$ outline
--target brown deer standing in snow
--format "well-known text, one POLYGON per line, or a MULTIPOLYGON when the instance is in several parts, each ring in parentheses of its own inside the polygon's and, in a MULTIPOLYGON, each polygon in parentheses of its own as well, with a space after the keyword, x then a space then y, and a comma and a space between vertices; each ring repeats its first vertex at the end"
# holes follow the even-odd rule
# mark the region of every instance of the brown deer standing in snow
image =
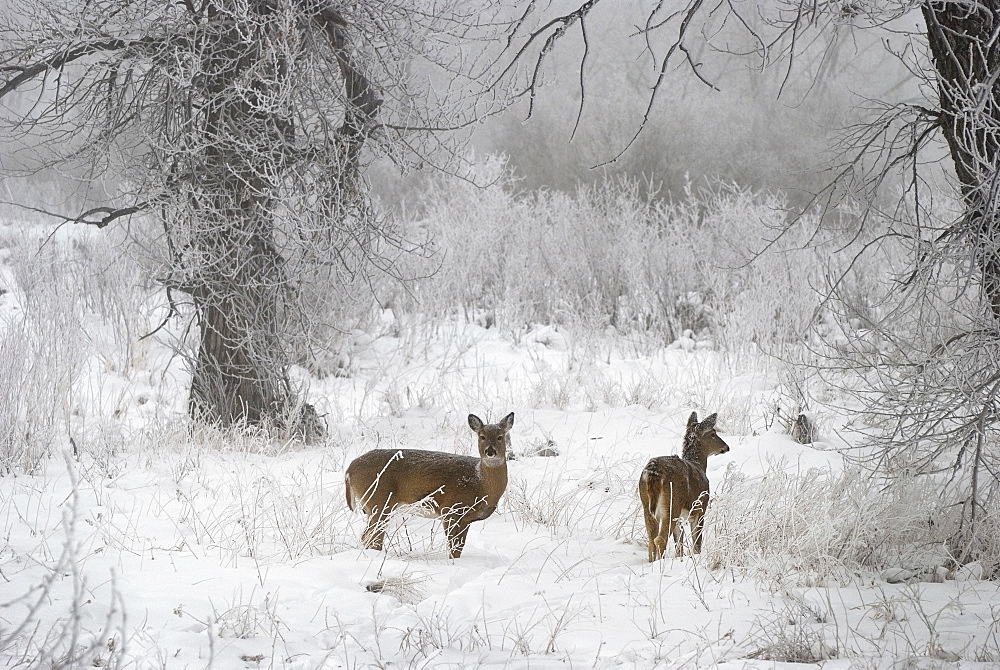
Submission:
POLYGON ((468 420, 470 428, 478 434, 479 457, 416 449, 378 449, 367 452, 350 463, 345 475, 345 488, 347 504, 352 511, 359 507, 370 517, 361 538, 365 547, 381 551, 389 514, 398 506, 422 503, 430 516, 441 517, 448 538, 451 558, 459 558, 462 552, 470 523, 482 520, 492 515, 507 484, 507 450, 510 444, 509 432, 513 425, 515 414, 511 413, 497 424, 484 424, 477 416, 470 414, 468 420))
POLYGON ((709 500, 709 480, 706 473, 708 456, 729 452, 729 446, 716 432, 717 414, 713 413, 699 424, 697 414, 693 412, 688 419, 681 457, 673 455, 653 458, 646 465, 640 477, 638 490, 648 536, 648 560, 652 562, 662 557, 666 546, 668 534, 674 537, 676 557, 683 555, 683 536, 680 526, 681 518, 688 517, 692 531, 693 553, 701 552, 704 516, 709 500))

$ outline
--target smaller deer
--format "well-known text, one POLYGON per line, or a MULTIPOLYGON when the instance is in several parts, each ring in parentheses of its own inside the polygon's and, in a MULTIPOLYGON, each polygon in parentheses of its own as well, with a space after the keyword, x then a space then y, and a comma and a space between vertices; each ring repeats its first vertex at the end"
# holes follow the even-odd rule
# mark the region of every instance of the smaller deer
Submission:
POLYGON ((646 465, 639 479, 638 490, 648 536, 648 560, 652 562, 661 558, 665 551, 668 533, 674 537, 676 557, 683 555, 683 535, 679 521, 687 516, 692 530, 693 553, 700 553, 705 511, 709 502, 709 480, 706 473, 708 457, 730 451, 728 444, 716 433, 717 414, 713 413, 699 424, 697 414, 693 412, 688 419, 681 458, 675 455, 652 458, 646 465))
POLYGON ((351 510, 361 509, 370 517, 361 538, 365 548, 382 549, 388 515, 401 505, 423 504, 430 516, 440 517, 443 521, 452 559, 461 557, 470 523, 488 518, 493 514, 507 484, 507 451, 510 445, 510 433, 515 415, 511 413, 497 424, 485 424, 475 415, 468 415, 468 425, 478 436, 479 458, 443 452, 413 449, 378 449, 369 451, 352 461, 345 474, 345 489, 347 504, 351 510))

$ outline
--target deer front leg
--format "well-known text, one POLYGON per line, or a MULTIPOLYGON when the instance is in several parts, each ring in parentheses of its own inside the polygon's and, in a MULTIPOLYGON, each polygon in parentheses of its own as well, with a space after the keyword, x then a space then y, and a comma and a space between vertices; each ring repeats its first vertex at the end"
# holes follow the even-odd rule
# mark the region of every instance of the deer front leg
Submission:
POLYGON ((693 553, 701 553, 704 524, 704 514, 700 511, 692 511, 690 519, 693 541, 693 553))
POLYGON ((469 527, 471 522, 465 518, 465 510, 461 511, 453 511, 443 517, 444 526, 449 545, 450 558, 460 558, 464 547, 469 527))
POLYGON ((708 492, 704 492, 699 498, 692 507, 690 514, 690 522, 692 531, 693 543, 693 553, 701 553, 704 524, 704 516, 708 506, 709 500, 708 492))

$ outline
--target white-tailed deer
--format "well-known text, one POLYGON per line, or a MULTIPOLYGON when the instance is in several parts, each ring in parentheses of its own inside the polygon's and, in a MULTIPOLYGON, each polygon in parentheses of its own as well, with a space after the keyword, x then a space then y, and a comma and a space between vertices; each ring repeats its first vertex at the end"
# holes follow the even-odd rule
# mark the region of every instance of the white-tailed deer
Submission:
POLYGON ((648 536, 648 560, 652 562, 662 557, 665 551, 668 535, 674 538, 676 556, 683 554, 683 535, 680 525, 681 518, 687 517, 691 525, 694 554, 701 551, 704 514, 709 502, 709 480, 706 473, 708 456, 729 452, 729 446, 716 432, 717 414, 712 414, 699 424, 697 414, 693 412, 688 419, 681 457, 673 455, 653 458, 646 465, 639 479, 638 490, 648 536))
POLYGON ((469 525, 492 515, 507 484, 507 451, 510 444, 509 432, 513 425, 515 414, 511 413, 497 424, 484 424, 477 416, 470 414, 468 420, 470 428, 478 434, 479 458, 442 452, 412 449, 378 449, 367 452, 350 463, 345 475, 345 488, 347 504, 351 510, 361 509, 370 517, 361 538, 365 548, 382 549, 388 516, 397 506, 422 504, 431 515, 442 518, 452 558, 460 558, 465 542, 469 525))

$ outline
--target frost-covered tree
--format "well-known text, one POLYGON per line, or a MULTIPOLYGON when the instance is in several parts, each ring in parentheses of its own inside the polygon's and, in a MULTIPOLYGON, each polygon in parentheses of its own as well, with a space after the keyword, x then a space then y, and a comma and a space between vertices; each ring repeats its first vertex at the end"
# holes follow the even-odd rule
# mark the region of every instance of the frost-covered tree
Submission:
POLYGON ((851 310, 853 296, 870 307, 861 318, 868 341, 846 352, 825 348, 826 366, 869 381, 857 393, 867 405, 869 419, 883 429, 874 441, 883 471, 893 476, 950 472, 948 501, 954 501, 956 556, 963 560, 974 551, 996 554, 996 528, 979 525, 985 505, 996 523, 1000 493, 1000 452, 995 436, 1000 420, 1000 77, 1000 5, 997 0, 705 0, 653 1, 626 9, 614 0, 574 0, 564 3, 525 2, 510 27, 516 48, 510 67, 525 65, 530 76, 524 81, 529 117, 559 52, 572 61, 579 88, 576 122, 567 114, 567 126, 573 134, 593 96, 587 80, 595 50, 591 36, 609 11, 634 15, 635 68, 645 73, 645 112, 636 117, 616 159, 643 138, 643 131, 655 122, 654 108, 672 104, 671 78, 685 73, 714 88, 725 68, 750 66, 780 73, 776 96, 792 98, 816 84, 856 43, 883 45, 885 58, 901 63, 911 75, 896 99, 864 100, 867 118, 835 135, 840 159, 830 167, 828 186, 809 201, 806 212, 820 211, 829 216, 791 217, 775 230, 775 239, 759 241, 758 250, 777 241, 796 225, 839 226, 847 219, 847 252, 892 259, 882 267, 899 271, 891 288, 867 287, 868 295, 844 296, 845 276, 832 277, 826 289, 827 308, 851 310), (957 202, 957 215, 939 202, 957 202))
POLYGON ((361 2, 310 0, 13 0, 0 19, 0 96, 5 140, 23 148, 21 160, 26 170, 59 169, 111 189, 110 201, 82 212, 62 213, 65 220, 102 227, 129 216, 160 232, 161 270, 157 276, 170 295, 194 304, 199 338, 189 402, 191 415, 222 425, 271 425, 312 433, 323 428, 289 381, 287 337, 304 283, 326 273, 390 271, 389 253, 401 240, 371 206, 364 179, 364 166, 379 156, 405 169, 416 163, 446 162, 455 145, 445 135, 504 105, 503 79, 482 75, 496 61, 485 56, 499 25, 492 3, 465 0, 361 2))
MULTIPOLYGON (((872 306, 863 320, 869 342, 842 355, 825 352, 827 363, 843 364, 869 382, 859 392, 872 422, 883 428, 874 441, 882 470, 892 477, 926 473, 948 474, 955 555, 960 562, 978 554, 996 557, 1000 462, 996 432, 1000 419, 1000 44, 1000 3, 995 0, 823 0, 683 0, 649 3, 633 35, 645 45, 645 62, 650 74, 647 113, 635 121, 633 141, 639 141, 655 104, 670 104, 669 75, 678 66, 713 87, 712 63, 750 62, 762 69, 777 68, 783 76, 778 96, 798 77, 813 77, 842 54, 837 51, 861 32, 871 33, 912 75, 906 98, 867 101, 869 118, 841 135, 842 162, 834 166, 828 187, 810 203, 835 216, 838 204, 856 213, 850 227, 863 256, 884 253, 905 257, 895 285, 883 292, 873 285, 862 299, 872 306), (934 196, 950 189, 958 214, 943 211, 934 196), (801 69, 800 62, 821 63, 820 67, 801 69), (936 177, 942 172, 950 176, 948 185, 936 177)), ((578 51, 581 74, 586 72, 588 22, 604 0, 590 0, 530 29, 535 40, 547 43, 536 63, 575 30, 585 48, 578 51)), ((826 288, 830 303, 844 303, 840 276, 826 288)), ((807 219, 792 219, 776 236, 807 219)), ((581 78, 581 101, 586 101, 586 80, 581 78)), ((806 217, 825 226, 824 218, 806 217)))

